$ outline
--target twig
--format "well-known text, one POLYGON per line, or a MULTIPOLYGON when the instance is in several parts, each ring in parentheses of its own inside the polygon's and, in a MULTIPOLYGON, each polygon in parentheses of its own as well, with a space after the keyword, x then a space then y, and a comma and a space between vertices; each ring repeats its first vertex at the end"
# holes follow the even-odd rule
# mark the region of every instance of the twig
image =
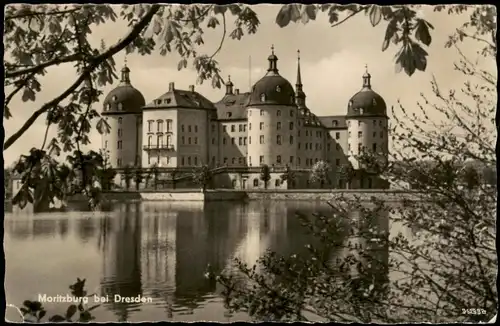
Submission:
POLYGON ((90 59, 90 63, 87 69, 85 69, 75 82, 65 91, 60 95, 44 105, 30 116, 20 129, 10 137, 7 140, 4 145, 4 150, 8 149, 13 143, 17 140, 30 128, 40 115, 58 104, 76 90, 81 83, 90 75, 92 71, 104 61, 111 57, 125 48, 136 38, 149 23, 156 12, 160 9, 160 5, 153 5, 150 9, 138 23, 137 23, 126 37, 110 48, 105 52, 95 57, 90 59))
POLYGON ((33 11, 28 13, 15 15, 10 15, 5 17, 5 21, 9 21, 10 20, 26 18, 40 16, 47 16, 58 15, 62 14, 73 13, 77 11, 82 9, 82 5, 81 7, 61 11, 43 12, 37 12, 33 11))
POLYGON ((360 7, 357 11, 354 11, 350 14, 340 21, 331 25, 331 27, 335 27, 343 23, 351 18, 364 10, 366 6, 362 6, 364 7, 360 7))

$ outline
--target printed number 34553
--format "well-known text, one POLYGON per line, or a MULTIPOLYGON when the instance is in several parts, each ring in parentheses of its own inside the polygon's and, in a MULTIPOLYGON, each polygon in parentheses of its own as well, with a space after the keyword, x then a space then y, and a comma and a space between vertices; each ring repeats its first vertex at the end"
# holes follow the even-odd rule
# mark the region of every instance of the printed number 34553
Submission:
POLYGON ((479 308, 470 308, 468 309, 462 309, 462 314, 473 315, 481 315, 486 314, 486 313, 485 309, 479 308))

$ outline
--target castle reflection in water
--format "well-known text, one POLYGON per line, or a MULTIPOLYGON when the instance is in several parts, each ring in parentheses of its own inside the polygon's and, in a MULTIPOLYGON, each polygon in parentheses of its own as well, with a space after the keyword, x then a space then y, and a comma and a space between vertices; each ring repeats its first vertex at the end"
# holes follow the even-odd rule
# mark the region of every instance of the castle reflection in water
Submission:
MULTIPOLYGON (((153 297, 153 304, 163 307, 168 316, 178 310, 194 309, 205 302, 208 297, 222 290, 203 277, 208 263, 216 274, 231 268, 234 258, 238 257, 248 264, 252 264, 268 249, 287 255, 306 252, 305 244, 314 240, 306 232, 296 215, 297 211, 304 213, 320 212, 331 213, 329 207, 314 207, 296 203, 264 202, 245 203, 160 203, 156 202, 146 203, 121 204, 99 218, 72 219, 33 219, 28 223, 8 223, 5 231, 16 237, 27 234, 36 237, 58 233, 63 238, 68 232, 68 222, 76 224, 76 234, 82 242, 95 241, 102 259, 101 276, 101 294, 135 297, 139 295, 153 297)), ((139 308, 140 303, 108 303, 107 309, 112 310, 119 321, 126 321, 134 310, 139 308)), ((389 224, 386 216, 376 223, 389 224)))

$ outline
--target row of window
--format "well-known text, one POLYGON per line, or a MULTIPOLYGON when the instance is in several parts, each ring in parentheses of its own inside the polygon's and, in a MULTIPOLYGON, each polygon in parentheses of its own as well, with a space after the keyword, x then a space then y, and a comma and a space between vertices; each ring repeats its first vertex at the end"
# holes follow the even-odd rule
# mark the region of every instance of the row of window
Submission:
MULTIPOLYGON (((358 143, 358 153, 359 153, 365 150, 366 148, 362 143, 358 143)), ((383 148, 379 148, 377 145, 377 143, 373 143, 372 146, 372 151, 375 152, 383 148)), ((348 150, 351 151, 351 144, 348 144, 348 150)))
MULTIPOLYGON (((362 138, 363 134, 363 132, 362 131, 358 131, 358 138, 362 138)), ((379 137, 382 138, 384 137, 384 132, 382 131, 379 132, 379 137)), ((373 132, 372 136, 374 137, 372 138, 376 138, 377 136, 377 132, 373 132)), ((351 137, 351 131, 349 131, 348 136, 351 137)))
MULTIPOLYGON (((290 109, 292 110, 289 110, 289 115, 290 117, 294 117, 294 109, 290 109)), ((276 115, 278 116, 282 116, 282 111, 280 110, 276 110, 276 115)), ((262 109, 260 111, 260 116, 264 116, 264 115, 266 111, 262 109)), ((249 110, 248 113, 249 116, 251 116, 252 110, 249 110)), ((262 95, 264 95, 263 93, 262 95)))
MULTIPOLYGON (((305 150, 313 150, 313 143, 305 143, 305 150)), ((322 144, 316 143, 315 146, 315 150, 322 150, 322 144)), ((301 143, 298 143, 298 148, 300 151, 301 147, 301 143)))
MULTIPOLYGON (((383 126, 383 122, 382 120, 378 120, 378 124, 381 128, 383 126)), ((365 122, 361 121, 358 120, 358 126, 362 126, 365 122)), ((377 124, 377 120, 372 120, 373 126, 376 126, 377 124)), ((350 119, 347 123, 348 127, 352 126, 351 125, 351 121, 350 119)), ((335 119, 334 121, 336 121, 335 119)), ((335 125, 336 127, 336 124, 335 125)))
MULTIPOLYGON (((162 135, 157 135, 157 145, 161 146, 163 145, 163 141, 165 137, 162 135)), ((167 135, 166 138, 166 144, 167 146, 171 146, 172 144, 172 137, 171 135, 167 135)), ((154 145, 152 143, 152 136, 149 136, 148 139, 148 146, 154 145)))
MULTIPOLYGON (((157 126, 156 131, 159 132, 164 132, 164 121, 162 120, 157 120, 157 126)), ((173 130, 173 120, 169 119, 167 119, 166 122, 167 130, 165 131, 169 132, 172 132, 173 130)), ((154 120, 148 120, 148 132, 153 132, 154 120)))
MULTIPOLYGON (((246 132, 246 124, 239 124, 238 126, 239 132, 246 132)), ((236 125, 232 124, 234 125, 231 125, 231 132, 236 132, 236 125)), ((223 127, 223 131, 226 132, 227 132, 227 125, 224 125, 223 127)), ((212 125, 212 132, 215 132, 215 125, 212 125)))

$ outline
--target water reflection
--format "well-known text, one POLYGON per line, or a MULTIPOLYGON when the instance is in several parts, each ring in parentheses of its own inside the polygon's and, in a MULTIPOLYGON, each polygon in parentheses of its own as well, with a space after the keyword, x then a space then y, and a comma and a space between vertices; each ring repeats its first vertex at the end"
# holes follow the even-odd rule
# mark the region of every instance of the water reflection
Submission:
MULTIPOLYGON (((147 312, 149 320, 168 320, 182 313, 194 313, 197 321, 205 319, 198 308, 205 306, 217 297, 220 290, 203 276, 208 263, 212 265, 215 275, 231 268, 233 259, 237 257, 252 265, 268 249, 286 255, 306 253, 305 244, 315 241, 312 237, 307 235, 296 212, 307 214, 317 211, 331 215, 330 207, 316 204, 262 201, 246 203, 218 202, 214 203, 160 202, 118 204, 109 212, 82 215, 66 213, 31 215, 27 218, 5 218, 6 235, 37 247, 37 238, 60 235, 60 240, 54 244, 45 243, 49 252, 51 245, 63 246, 66 242, 76 240, 81 243, 93 243, 99 254, 99 261, 88 261, 89 265, 103 266, 95 269, 95 275, 84 275, 88 279, 100 279, 100 294, 111 298, 116 294, 125 297, 134 297, 141 295, 153 298, 153 303, 118 303, 113 300, 103 306, 117 316, 115 320, 130 321, 139 312, 147 312)), ((388 215, 382 214, 370 220, 373 225, 388 228, 388 215)), ((373 253, 383 256, 382 261, 387 261, 387 248, 374 248, 373 253)), ((220 310, 220 321, 228 321, 223 317, 224 309, 220 303, 215 308, 220 310)), ((23 284, 10 284, 7 278, 10 292, 23 284)), ((50 270, 39 270, 40 275, 50 275, 50 270)), ((46 278, 48 282, 60 283, 59 279, 46 278)), ((75 252, 68 252, 68 257, 73 257, 75 252)), ((352 212, 352 218, 356 218, 358 213, 352 212)), ((30 268, 21 264, 16 268, 30 268)), ((375 273, 380 275, 380 267, 375 273)))

